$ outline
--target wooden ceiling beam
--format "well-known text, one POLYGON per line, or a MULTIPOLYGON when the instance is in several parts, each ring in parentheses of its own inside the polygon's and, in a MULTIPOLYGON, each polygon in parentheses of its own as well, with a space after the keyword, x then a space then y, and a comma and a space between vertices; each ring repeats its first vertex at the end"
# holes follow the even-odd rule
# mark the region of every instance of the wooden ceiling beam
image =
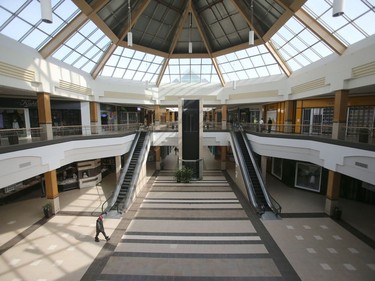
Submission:
POLYGON ((212 53, 212 49, 209 43, 209 41, 204 31, 203 25, 199 18, 198 13, 194 6, 193 7, 193 3, 190 2, 192 14, 197 24, 197 28, 205 46, 209 56, 215 69, 221 84, 224 88, 225 85, 225 81, 221 71, 215 58, 212 53))
POLYGON ((339 40, 335 37, 331 33, 312 17, 312 16, 302 9, 299 9, 295 14, 296 17, 307 27, 317 36, 329 46, 333 50, 338 54, 341 55, 346 50, 346 46, 339 40))

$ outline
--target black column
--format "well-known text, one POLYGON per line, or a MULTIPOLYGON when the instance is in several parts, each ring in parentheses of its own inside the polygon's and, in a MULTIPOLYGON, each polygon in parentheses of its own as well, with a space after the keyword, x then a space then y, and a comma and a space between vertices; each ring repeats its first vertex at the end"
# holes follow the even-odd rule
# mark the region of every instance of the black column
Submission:
POLYGON ((183 100, 182 117, 182 160, 197 160, 194 162, 183 162, 183 165, 192 169, 193 171, 193 178, 199 178, 199 115, 199 100, 183 100))

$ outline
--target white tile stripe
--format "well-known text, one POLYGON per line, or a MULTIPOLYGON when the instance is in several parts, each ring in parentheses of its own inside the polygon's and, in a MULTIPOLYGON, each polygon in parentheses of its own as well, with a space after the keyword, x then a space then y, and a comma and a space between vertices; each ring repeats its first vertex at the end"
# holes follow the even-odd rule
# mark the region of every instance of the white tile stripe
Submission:
POLYGON ((250 221, 238 220, 222 220, 218 221, 214 220, 160 220, 152 219, 154 220, 143 219, 141 220, 133 219, 128 227, 128 231, 139 232, 160 232, 164 233, 168 232, 177 233, 235 233, 257 233, 250 221))
POLYGON ((232 192, 178 192, 153 192, 151 191, 147 194, 145 199, 174 199, 178 198, 185 199, 191 199, 195 198, 200 199, 208 199, 206 198, 213 199, 237 199, 236 195, 232 192))
POLYGON ((125 239, 134 240, 134 239, 141 240, 159 240, 166 241, 164 240, 187 241, 259 241, 261 240, 259 236, 169 236, 142 235, 138 235, 124 234, 121 239, 125 239))
POLYGON ((145 199, 142 201, 148 203, 152 202, 169 203, 238 203, 239 201, 240 200, 225 199, 219 200, 221 199, 213 200, 196 199, 188 200, 182 199, 178 200, 168 199, 145 199))
POLYGON ((239 203, 237 204, 232 203, 228 204, 219 204, 221 203, 213 204, 203 204, 205 203, 199 204, 193 204, 185 203, 187 204, 170 203, 166 204, 160 203, 142 203, 140 207, 142 208, 157 209, 243 209, 241 205, 239 203))
POLYGON ((140 243, 119 243, 116 248, 114 252, 122 252, 155 253, 172 253, 195 254, 268 254, 267 250, 263 244, 168 244, 140 243))

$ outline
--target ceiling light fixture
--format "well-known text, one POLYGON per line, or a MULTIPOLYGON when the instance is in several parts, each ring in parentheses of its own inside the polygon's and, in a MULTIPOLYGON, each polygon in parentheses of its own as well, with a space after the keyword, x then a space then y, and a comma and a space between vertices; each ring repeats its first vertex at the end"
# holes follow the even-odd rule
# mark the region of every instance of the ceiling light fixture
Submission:
POLYGON ((52 23, 52 9, 51 0, 40 0, 41 9, 41 13, 42 21, 48 23, 52 23))
POLYGON ((333 0, 333 7, 332 11, 333 13, 333 17, 337 17, 343 15, 344 13, 344 0, 333 0))
MULTIPOLYGON (((249 45, 254 45, 254 30, 251 30, 249 30, 249 45)), ((253 10, 254 0, 251 0, 251 23, 253 27, 253 29, 254 29, 253 13, 253 10)))
POLYGON ((193 13, 189 12, 189 36, 188 51, 191 54, 193 52, 192 47, 191 37, 192 27, 192 14, 193 13))
POLYGON ((131 29, 131 9, 130 0, 128 0, 128 11, 129 27, 129 31, 127 35, 127 42, 129 47, 131 47, 133 45, 133 41, 131 29))

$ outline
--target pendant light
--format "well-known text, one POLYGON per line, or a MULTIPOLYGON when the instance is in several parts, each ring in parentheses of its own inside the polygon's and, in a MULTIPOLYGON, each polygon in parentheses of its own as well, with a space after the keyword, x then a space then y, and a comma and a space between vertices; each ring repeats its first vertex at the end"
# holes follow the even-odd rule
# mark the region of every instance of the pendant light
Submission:
POLYGON ((332 11, 333 13, 333 17, 337 17, 343 15, 344 13, 344 0, 333 0, 333 7, 332 11))
POLYGON ((193 13, 189 12, 189 36, 188 51, 191 55, 192 51, 193 53, 192 46, 193 48, 191 39, 192 25, 192 14, 193 13))
POLYGON ((127 42, 129 47, 131 47, 133 45, 133 41, 131 29, 131 9, 130 0, 128 0, 128 11, 129 27, 129 31, 127 35, 127 42))
MULTIPOLYGON (((254 30, 249 30, 249 45, 254 45, 254 30)), ((251 0, 251 23, 254 29, 253 13, 253 10, 254 0, 251 0)))
POLYGON ((48 23, 52 23, 52 9, 51 0, 40 0, 41 9, 41 13, 42 21, 48 23))

